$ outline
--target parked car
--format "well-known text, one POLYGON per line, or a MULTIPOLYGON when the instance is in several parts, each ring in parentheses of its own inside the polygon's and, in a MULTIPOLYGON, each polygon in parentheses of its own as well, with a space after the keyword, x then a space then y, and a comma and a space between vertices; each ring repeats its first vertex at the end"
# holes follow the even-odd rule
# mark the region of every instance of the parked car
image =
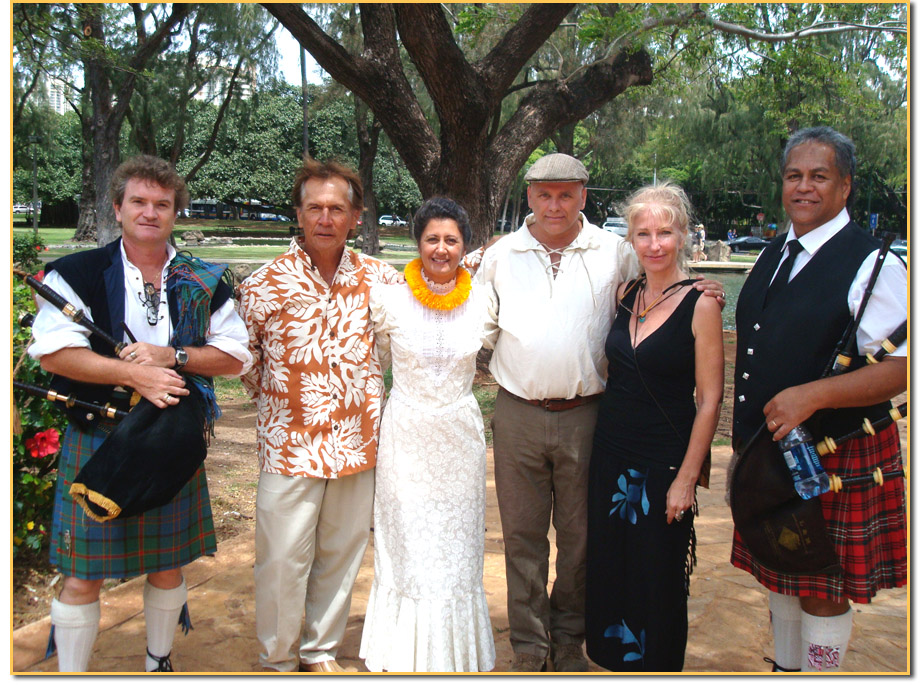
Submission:
POLYGON ((767 246, 771 241, 754 236, 744 236, 728 242, 728 244, 732 252, 737 252, 757 250, 761 250, 767 246))
POLYGON ((496 222, 495 231, 503 233, 513 231, 515 227, 513 226, 512 222, 506 219, 498 219, 496 222))
POLYGON ((27 204, 18 203, 13 205, 13 213, 18 214, 24 214, 30 212, 30 206, 27 204))
POLYGON ((621 217, 608 217, 602 226, 603 229, 610 231, 622 237, 627 236, 627 223, 625 219, 621 217))
POLYGON ((907 257, 908 245, 906 239, 897 239, 892 242, 890 247, 890 251, 902 257, 907 257))
POLYGON ((408 222, 398 216, 394 215, 381 215, 378 220, 378 226, 407 226, 408 222))

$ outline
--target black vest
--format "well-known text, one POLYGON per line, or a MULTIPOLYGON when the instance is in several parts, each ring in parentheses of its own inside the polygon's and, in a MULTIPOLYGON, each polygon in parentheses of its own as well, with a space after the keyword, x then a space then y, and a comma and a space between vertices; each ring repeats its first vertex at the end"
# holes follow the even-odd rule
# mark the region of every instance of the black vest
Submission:
MULTIPOLYGON (((737 342, 733 423, 733 444, 738 448, 747 443, 764 421, 763 407, 781 390, 819 379, 851 319, 847 299, 849 289, 862 263, 869 254, 880 247, 880 242, 851 222, 822 246, 807 264, 771 302, 768 308, 764 308, 764 298, 783 251, 786 236, 779 236, 764 250, 748 277, 739 296, 736 311, 737 342)), ((878 417, 891 403, 885 403, 871 408, 856 408, 821 412, 808 422, 816 439, 827 435, 838 436, 857 428, 864 416, 878 417)), ((860 358, 851 365, 851 370, 863 365, 865 361, 860 358)))
MULTIPOLYGON (((93 322, 118 341, 124 339, 122 324, 124 320, 124 268, 120 251, 120 238, 103 247, 62 257, 48 264, 45 270, 49 273, 56 270, 73 289, 91 312, 93 322)), ((113 396, 113 386, 82 383, 60 376, 54 376, 50 387, 66 395, 74 394, 80 400, 104 404, 109 401, 121 409, 127 409, 127 397, 117 393, 113 396)), ((97 423, 100 417, 96 413, 81 409, 74 408, 65 410, 71 420, 84 430, 88 430, 97 423)), ((210 303, 211 314, 230 298, 232 291, 225 282, 221 280, 210 303)), ((90 334, 89 341, 93 352, 106 356, 114 356, 114 351, 109 344, 94 334, 90 334)), ((178 305, 171 290, 167 287, 167 296, 171 320, 175 322, 178 318, 178 305)))

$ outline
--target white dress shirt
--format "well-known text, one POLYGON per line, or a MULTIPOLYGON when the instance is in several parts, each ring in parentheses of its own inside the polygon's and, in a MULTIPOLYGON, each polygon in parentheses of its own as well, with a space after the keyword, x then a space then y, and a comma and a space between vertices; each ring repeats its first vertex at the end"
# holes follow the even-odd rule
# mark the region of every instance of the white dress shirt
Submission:
POLYGON ((581 215, 582 229, 572 243, 564 249, 555 278, 547 251, 528 229, 535 219, 530 214, 522 227, 486 250, 475 277, 478 282, 492 284, 499 299, 499 335, 489 368, 497 382, 509 392, 526 399, 564 399, 603 393, 607 376, 607 362, 603 348, 616 311, 615 295, 619 282, 638 275, 638 263, 631 246, 618 236, 592 225, 581 215))
MULTIPOLYGON (((121 243, 120 251, 124 269, 125 323, 138 341, 165 347, 169 345, 173 327, 169 315, 166 295, 162 293, 157 324, 152 326, 148 323, 146 306, 142 303, 144 280, 139 269, 128 259, 121 243)), ((38 296, 38 310, 32 328, 35 340, 27 351, 35 359, 68 347, 90 347, 89 332, 85 327, 68 319, 59 309, 38 296)), ((236 312, 232 298, 228 300, 211 315, 206 344, 214 347, 243 362, 243 367, 237 375, 246 372, 251 365, 252 357, 248 349, 248 334, 242 320, 236 312)), ((56 270, 45 275, 43 282, 77 308, 84 310, 88 319, 93 320, 92 312, 61 275, 56 270)), ((177 251, 167 243, 167 258, 163 268, 161 282, 165 284, 169 265, 177 251)), ((115 333, 113 337, 129 342, 128 336, 115 333)))
MULTIPOLYGON (((857 331, 857 344, 860 355, 879 352, 882 342, 902 322, 907 319, 907 270, 896 255, 889 253, 886 257, 857 331)), ((795 235, 794 226, 787 233, 783 248, 783 255, 777 267, 789 256, 786 246, 791 240, 798 240, 803 248, 796 257, 790 273, 790 281, 796 276, 822 246, 850 222, 849 215, 845 207, 835 218, 799 238, 795 235)), ((854 318, 858 311, 879 251, 875 250, 867 256, 857 272, 848 292, 849 309, 854 318)), ((907 345, 905 340, 890 356, 904 357, 907 353, 907 345)))

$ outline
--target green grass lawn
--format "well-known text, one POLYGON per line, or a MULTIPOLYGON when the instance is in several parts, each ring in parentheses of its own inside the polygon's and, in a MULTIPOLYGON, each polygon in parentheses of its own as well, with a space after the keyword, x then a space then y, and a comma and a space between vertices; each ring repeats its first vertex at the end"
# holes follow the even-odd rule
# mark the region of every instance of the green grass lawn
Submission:
MULTIPOLYGON (((211 222, 215 225, 177 224, 175 231, 179 248, 207 261, 236 260, 257 263, 268 262, 287 250, 290 236, 287 224, 280 222, 219 222, 211 222), (191 247, 184 246, 180 236, 187 230, 200 230, 207 235, 240 238, 240 242, 229 245, 211 245, 191 247), (273 230, 266 230, 266 223, 270 223, 273 230), (265 242, 266 237, 276 238, 265 242), (239 227, 238 231, 228 230, 239 227)), ((88 250, 97 246, 94 242, 73 243, 72 239, 76 228, 39 228, 39 234, 46 245, 64 245, 68 247, 53 247, 42 253, 43 260, 48 261, 78 251, 88 250)), ((402 270, 404 263, 418 256, 417 252, 386 250, 377 257, 393 264, 397 269, 402 270)), ((401 235, 384 236, 380 237, 382 245, 416 246, 413 238, 401 235)), ((13 236, 31 234, 31 227, 13 225, 13 236)), ((353 247, 353 239, 348 246, 353 247)))

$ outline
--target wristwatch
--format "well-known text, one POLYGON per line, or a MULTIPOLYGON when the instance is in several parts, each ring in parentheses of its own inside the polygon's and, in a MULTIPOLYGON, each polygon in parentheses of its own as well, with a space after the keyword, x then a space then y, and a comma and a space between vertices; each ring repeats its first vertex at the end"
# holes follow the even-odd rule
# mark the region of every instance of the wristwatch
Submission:
POLYGON ((173 368, 174 370, 179 371, 187 364, 189 359, 188 354, 182 347, 175 347, 175 364, 173 368))

